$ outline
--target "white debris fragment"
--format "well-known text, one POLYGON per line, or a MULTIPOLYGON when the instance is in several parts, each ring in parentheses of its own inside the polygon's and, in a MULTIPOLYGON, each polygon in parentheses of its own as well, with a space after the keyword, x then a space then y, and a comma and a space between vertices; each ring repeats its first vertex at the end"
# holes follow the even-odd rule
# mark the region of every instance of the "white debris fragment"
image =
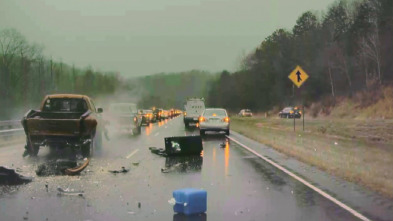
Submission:
POLYGON ((168 200, 168 203, 173 206, 174 205, 176 204, 176 200, 174 198, 170 198, 172 199, 168 200))

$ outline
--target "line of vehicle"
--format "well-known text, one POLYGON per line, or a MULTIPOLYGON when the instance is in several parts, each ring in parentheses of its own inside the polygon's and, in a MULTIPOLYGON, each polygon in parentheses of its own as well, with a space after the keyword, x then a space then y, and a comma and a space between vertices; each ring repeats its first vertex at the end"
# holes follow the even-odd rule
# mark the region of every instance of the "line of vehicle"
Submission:
POLYGON ((247 150, 252 153, 256 155, 262 159, 293 178, 307 186, 315 191, 324 197, 328 199, 337 205, 346 210, 352 214, 356 217, 364 221, 371 221, 371 220, 355 210, 350 207, 317 187, 313 185, 309 182, 298 176, 285 168, 264 156, 259 154, 254 150, 247 146, 241 143, 235 139, 229 136, 225 136, 247 150))
POLYGON ((130 158, 140 150, 138 149, 135 150, 126 157, 128 160, 130 158))

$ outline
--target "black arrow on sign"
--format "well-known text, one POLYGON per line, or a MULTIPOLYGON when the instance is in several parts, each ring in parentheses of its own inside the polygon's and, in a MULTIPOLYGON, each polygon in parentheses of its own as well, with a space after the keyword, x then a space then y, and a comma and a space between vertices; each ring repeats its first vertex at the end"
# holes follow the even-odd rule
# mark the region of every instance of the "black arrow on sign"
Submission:
POLYGON ((301 74, 298 70, 296 74, 297 76, 297 82, 301 82, 302 81, 301 74))

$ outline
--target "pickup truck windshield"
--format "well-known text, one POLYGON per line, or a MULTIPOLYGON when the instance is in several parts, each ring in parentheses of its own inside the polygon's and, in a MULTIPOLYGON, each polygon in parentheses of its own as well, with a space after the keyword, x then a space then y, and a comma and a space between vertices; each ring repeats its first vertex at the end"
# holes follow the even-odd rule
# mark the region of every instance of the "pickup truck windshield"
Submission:
POLYGON ((85 112, 89 109, 88 108, 86 101, 82 99, 76 98, 50 98, 45 101, 45 103, 43 109, 44 112, 85 112))

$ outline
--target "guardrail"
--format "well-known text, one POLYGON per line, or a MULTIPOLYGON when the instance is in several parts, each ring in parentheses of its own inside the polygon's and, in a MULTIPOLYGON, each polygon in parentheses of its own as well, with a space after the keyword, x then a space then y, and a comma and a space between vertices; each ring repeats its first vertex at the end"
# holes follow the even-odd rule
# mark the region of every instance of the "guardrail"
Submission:
POLYGON ((11 139, 15 136, 19 136, 23 134, 23 129, 19 120, 10 120, 6 121, 0 121, 0 138, 7 139, 11 139))

